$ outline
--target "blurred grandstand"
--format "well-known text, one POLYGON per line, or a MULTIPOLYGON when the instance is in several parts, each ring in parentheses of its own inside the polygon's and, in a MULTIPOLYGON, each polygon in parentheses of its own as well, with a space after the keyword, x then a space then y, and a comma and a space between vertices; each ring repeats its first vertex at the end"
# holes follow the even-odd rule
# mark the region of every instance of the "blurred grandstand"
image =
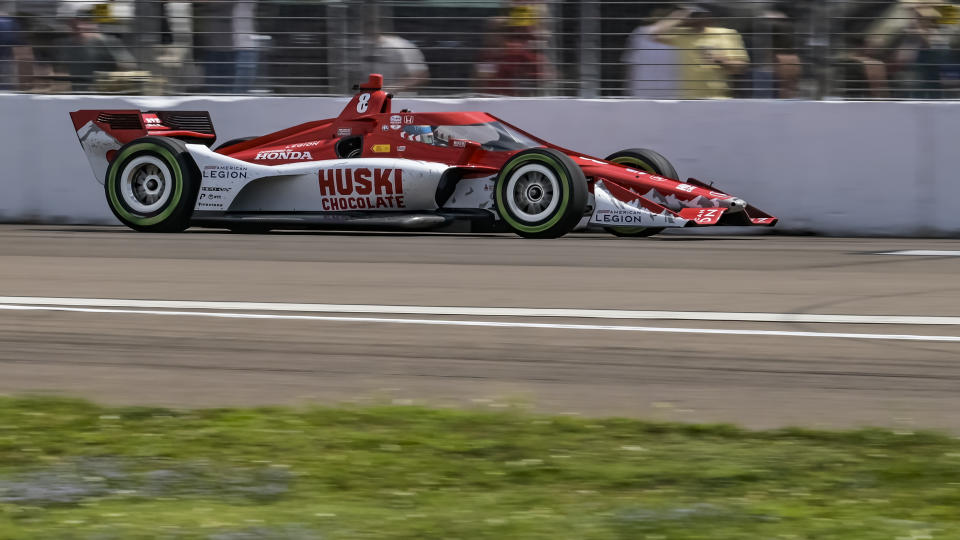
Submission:
POLYGON ((960 10, 954 3, 917 0, 718 0, 695 3, 640 1, 545 0, 209 0, 189 2, 165 0, 0 0, 0 91, 43 93, 341 95, 369 72, 382 72, 399 95, 444 96, 494 95, 588 97, 848 99, 958 99, 960 93, 960 10))

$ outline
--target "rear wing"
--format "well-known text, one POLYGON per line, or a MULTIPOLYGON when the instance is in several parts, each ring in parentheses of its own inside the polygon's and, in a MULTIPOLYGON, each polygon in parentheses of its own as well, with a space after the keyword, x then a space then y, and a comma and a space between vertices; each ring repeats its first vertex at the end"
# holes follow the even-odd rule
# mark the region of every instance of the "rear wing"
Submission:
POLYGON ((69 113, 83 149, 99 182, 103 183, 107 168, 118 150, 125 144, 142 137, 151 136, 162 136, 176 138, 189 142, 211 146, 217 138, 209 113, 205 111, 152 111, 144 112, 137 110, 80 110, 69 113))

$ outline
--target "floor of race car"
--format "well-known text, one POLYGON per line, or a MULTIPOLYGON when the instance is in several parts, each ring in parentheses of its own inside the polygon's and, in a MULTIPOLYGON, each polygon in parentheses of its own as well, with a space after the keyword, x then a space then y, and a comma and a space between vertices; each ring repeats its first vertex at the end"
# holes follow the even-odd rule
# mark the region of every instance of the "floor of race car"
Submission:
POLYGON ((884 425, 938 427, 960 432, 960 305, 957 281, 960 240, 665 235, 648 239, 621 239, 603 235, 574 235, 557 240, 531 241, 508 235, 433 235, 353 233, 283 233, 247 236, 195 229, 179 235, 138 234, 123 228, 5 225, 0 232, 0 392, 56 392, 116 403, 183 405, 367 401, 426 402, 434 404, 519 403, 539 410, 680 420, 734 422, 751 427, 884 425), (916 254, 883 254, 901 250, 922 250, 916 254))

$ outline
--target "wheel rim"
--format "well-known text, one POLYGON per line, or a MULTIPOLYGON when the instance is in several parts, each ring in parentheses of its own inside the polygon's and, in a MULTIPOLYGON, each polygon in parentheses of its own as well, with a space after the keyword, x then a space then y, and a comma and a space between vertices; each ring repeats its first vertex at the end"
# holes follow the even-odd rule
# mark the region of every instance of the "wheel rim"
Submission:
POLYGON ((146 155, 137 157, 128 163, 121 174, 120 183, 120 193, 124 203, 133 211, 140 214, 147 214, 160 210, 170 198, 174 186, 173 177, 167 164, 158 157, 146 155))
POLYGON ((545 166, 538 164, 529 164, 520 167, 512 174, 506 187, 507 203, 512 213, 517 217, 528 223, 535 223, 549 218, 556 209, 560 201, 560 183, 555 173, 545 166))

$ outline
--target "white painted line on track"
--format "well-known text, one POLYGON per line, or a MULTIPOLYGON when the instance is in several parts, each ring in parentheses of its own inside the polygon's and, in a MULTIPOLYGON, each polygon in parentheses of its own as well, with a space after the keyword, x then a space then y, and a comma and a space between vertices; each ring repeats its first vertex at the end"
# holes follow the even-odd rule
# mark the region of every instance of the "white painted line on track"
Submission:
POLYGON ((0 305, 0 310, 77 312, 82 313, 128 314, 245 319, 265 319, 340 322, 357 322, 391 324, 483 327, 550 329, 600 331, 615 331, 690 334, 798 337, 937 342, 951 342, 960 343, 960 336, 886 334, 786 331, 735 329, 649 327, 642 326, 574 324, 497 321, 386 318, 382 317, 359 317, 223 312, 146 310, 142 309, 95 308, 83 308, 59 306, 0 305))
POLYGON ((902 251, 882 252, 877 254, 884 255, 920 256, 930 256, 949 257, 951 256, 956 257, 960 257, 960 251, 934 250, 900 250, 902 251))
POLYGON ((152 309, 190 309, 291 312, 350 313, 368 313, 394 315, 406 315, 508 317, 577 318, 713 321, 788 323, 861 324, 926 325, 960 325, 960 317, 944 316, 811 314, 795 313, 716 312, 708 311, 667 311, 588 309, 432 306, 380 305, 215 301, 158 300, 54 297, 24 297, 0 296, 0 304, 44 306, 101 307, 152 309))

